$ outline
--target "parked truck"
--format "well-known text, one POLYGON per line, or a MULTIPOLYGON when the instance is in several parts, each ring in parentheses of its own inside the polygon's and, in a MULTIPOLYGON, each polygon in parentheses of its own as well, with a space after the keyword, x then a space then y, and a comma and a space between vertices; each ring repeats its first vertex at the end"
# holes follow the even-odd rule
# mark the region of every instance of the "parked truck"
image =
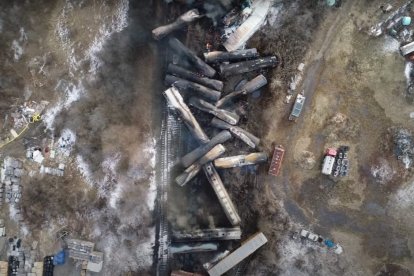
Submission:
POLYGON ((337 156, 337 150, 333 148, 328 148, 326 151, 324 160, 322 168, 322 174, 329 175, 331 175, 335 164, 336 154, 337 156))
POLYGON ((290 121, 296 121, 296 120, 300 115, 302 111, 306 97, 303 94, 303 92, 297 95, 297 96, 291 112, 289 118, 290 121))

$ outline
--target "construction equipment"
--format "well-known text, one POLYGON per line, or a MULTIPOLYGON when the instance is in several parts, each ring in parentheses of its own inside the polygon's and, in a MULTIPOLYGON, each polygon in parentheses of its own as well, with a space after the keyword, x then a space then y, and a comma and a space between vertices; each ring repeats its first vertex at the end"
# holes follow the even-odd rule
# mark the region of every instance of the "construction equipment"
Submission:
POLYGON ((33 123, 41 121, 41 115, 37 113, 33 114, 29 119, 29 123, 33 123))

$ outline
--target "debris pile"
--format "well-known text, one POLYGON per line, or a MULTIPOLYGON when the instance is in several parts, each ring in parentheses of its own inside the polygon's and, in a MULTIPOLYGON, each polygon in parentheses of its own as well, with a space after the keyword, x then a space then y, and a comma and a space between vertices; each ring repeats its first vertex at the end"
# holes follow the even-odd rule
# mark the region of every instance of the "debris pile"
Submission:
POLYGON ((258 53, 254 48, 247 51, 229 52, 215 52, 213 57, 207 53, 203 55, 211 60, 224 62, 237 61, 232 63, 215 63, 215 68, 219 67, 223 80, 215 80, 211 78, 217 74, 215 69, 199 58, 176 38, 169 38, 169 44, 175 52, 186 57, 187 61, 192 64, 194 72, 190 72, 176 64, 169 64, 169 72, 191 80, 183 79, 167 74, 165 81, 165 85, 172 85, 163 93, 170 107, 178 113, 190 132, 201 146, 181 158, 181 163, 185 169, 183 174, 176 178, 176 182, 181 186, 185 185, 199 172, 202 167, 218 197, 220 202, 232 225, 236 226, 240 223, 240 219, 234 206, 224 187, 221 179, 215 167, 226 168, 256 164, 267 161, 267 154, 262 152, 217 159, 225 150, 223 143, 231 138, 231 132, 252 148, 256 148, 261 140, 256 136, 236 126, 241 118, 237 113, 226 109, 240 97, 257 90, 267 84, 266 78, 260 74, 237 89, 223 97, 221 89, 222 85, 215 85, 216 91, 199 83, 207 84, 212 88, 211 84, 221 82, 231 75, 246 73, 277 65, 277 58, 273 56, 262 58, 257 58, 250 60, 246 60, 246 53, 258 53), (211 126, 221 129, 226 129, 210 140, 187 104, 199 110, 214 116, 211 126), (200 78, 195 78, 196 75, 204 75, 200 78), (211 163, 215 158, 214 165, 211 163), (193 96, 195 94, 199 97, 193 96))
POLYGON ((68 129, 64 129, 61 134, 61 135, 56 143, 54 139, 44 139, 41 143, 37 142, 33 143, 27 142, 26 147, 26 158, 31 161, 35 162, 39 164, 39 173, 62 177, 64 175, 65 165, 68 161, 71 152, 72 152, 76 138, 75 134, 68 129))
POLYGON ((17 106, 13 106, 10 114, 6 114, 3 129, 6 131, 3 131, 0 137, 0 148, 8 144, 20 136, 24 132, 26 131, 30 123, 34 123, 40 120, 41 114, 45 108, 49 103, 46 101, 42 101, 39 103, 32 101, 30 102, 26 102, 22 105, 17 106))
MULTIPOLYGON (((168 107, 177 114, 199 146, 183 156, 179 164, 184 171, 176 177, 175 181, 179 186, 190 185, 198 173, 202 170, 211 185, 226 216, 233 228, 201 229, 186 233, 182 232, 173 234, 173 243, 169 247, 170 253, 179 253, 218 250, 219 241, 234 239, 240 239, 241 235, 240 225, 241 219, 233 202, 227 191, 217 170, 258 164, 267 162, 268 156, 266 152, 259 151, 249 152, 243 149, 239 155, 222 157, 226 151, 225 143, 233 137, 237 138, 251 149, 258 149, 260 145, 260 138, 237 125, 240 123, 242 114, 235 106, 239 99, 257 91, 267 84, 267 79, 263 74, 265 69, 278 66, 279 61, 276 56, 260 56, 256 49, 240 49, 264 21, 271 1, 262 0, 254 2, 256 6, 248 7, 242 19, 233 20, 229 17, 224 18, 230 22, 226 26, 238 26, 223 44, 228 51, 212 51, 211 47, 207 47, 208 52, 204 53, 204 61, 175 37, 168 37, 168 44, 174 53, 167 67, 167 73, 165 77, 165 84, 168 88, 164 92, 168 107), (206 133, 206 128, 221 132, 210 138, 206 133), (244 80, 235 85, 229 80, 237 75, 244 80), (230 87, 231 91, 224 96, 223 87, 230 87), (213 117, 209 124, 205 126, 207 115, 213 117), (190 242, 195 240, 200 243, 195 244, 190 242)), ((180 18, 172 24, 155 29, 153 33, 156 39, 184 26, 184 21, 180 18)), ((258 249, 253 247, 242 252, 247 256, 240 257, 237 262, 229 261, 233 266, 258 249)), ((251 240, 259 239, 263 245, 268 240, 260 233, 251 240)), ((210 269, 214 269, 210 261, 209 275, 215 275, 210 269)), ((198 15, 197 11, 190 11, 186 14, 193 13, 198 15)))
MULTIPOLYGON (((406 3, 396 9, 387 17, 383 21, 370 28, 369 34, 377 37, 385 34, 390 36, 397 40, 400 46, 400 53, 407 60, 406 67, 407 86, 406 93, 407 99, 413 102, 414 96, 413 92, 414 84, 411 62, 414 62, 414 30, 412 22, 412 18, 413 14, 412 9, 412 1, 407 1, 406 3)), ((383 12, 386 13, 392 11, 392 5, 382 5, 383 12)))
MULTIPOLYGON (((411 1, 408 1, 394 11, 383 20, 374 26, 371 27, 369 34, 376 37, 380 36, 383 34, 388 34, 393 36, 397 38, 401 36, 404 33, 409 32, 406 24, 407 20, 402 18, 409 17, 409 12, 411 5, 411 1)), ((393 8, 388 6, 385 12, 390 12, 393 8)))
POLYGON ((414 145, 412 133, 409 130, 405 129, 398 129, 394 132, 393 137, 393 141, 395 146, 394 149, 394 153, 397 157, 404 165, 406 169, 410 168, 412 166, 414 155, 414 145))
POLYGON ((392 179, 396 172, 394 170, 386 159, 381 158, 378 162, 378 164, 371 167, 371 173, 372 175, 376 180, 378 182, 381 184, 384 184, 392 180, 392 179))
POLYGON ((19 238, 15 237, 9 239, 8 247, 7 251, 8 261, 8 270, 10 274, 8 275, 24 275, 25 271, 25 263, 26 257, 22 247, 22 240, 19 238))
POLYGON ((58 167, 59 168, 55 168, 49 167, 41 166, 40 171, 40 173, 44 173, 49 174, 55 176, 63 176, 64 174, 64 169, 65 165, 61 163, 60 163, 58 167))
POLYGON ((302 80, 305 64, 301 62, 297 68, 297 72, 291 79, 288 86, 287 94, 285 99, 285 103, 290 103, 290 100, 294 94, 297 88, 302 80))

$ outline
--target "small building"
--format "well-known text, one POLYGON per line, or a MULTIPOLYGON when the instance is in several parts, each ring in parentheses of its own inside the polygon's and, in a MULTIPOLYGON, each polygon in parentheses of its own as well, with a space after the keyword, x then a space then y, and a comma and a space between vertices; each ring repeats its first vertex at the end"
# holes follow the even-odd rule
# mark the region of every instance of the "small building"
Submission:
POLYGON ((70 257, 77 260, 89 260, 89 256, 91 252, 92 252, 94 247, 94 243, 91 242, 74 239, 67 239, 67 244, 69 252, 69 257, 70 257))
POLYGON ((90 258, 87 264, 87 270, 91 271, 92 272, 99 272, 102 270, 103 262, 103 253, 101 252, 94 251, 90 253, 90 258))
POLYGON ((93 272, 100 272, 102 268, 103 264, 103 253, 101 252, 93 251, 94 247, 94 243, 87 241, 80 240, 76 239, 67 239, 67 244, 69 253, 69 257, 79 261, 87 262, 86 269, 93 272))
POLYGON ((7 276, 8 274, 8 262, 4 261, 0 261, 0 276, 7 276))
POLYGON ((289 120, 294 121, 299 117, 303 108, 306 97, 301 94, 298 94, 297 96, 290 115, 289 118, 289 120))
POLYGON ((34 276, 43 275, 44 275, 44 268, 43 270, 44 263, 42 262, 34 262, 31 272, 34 276))

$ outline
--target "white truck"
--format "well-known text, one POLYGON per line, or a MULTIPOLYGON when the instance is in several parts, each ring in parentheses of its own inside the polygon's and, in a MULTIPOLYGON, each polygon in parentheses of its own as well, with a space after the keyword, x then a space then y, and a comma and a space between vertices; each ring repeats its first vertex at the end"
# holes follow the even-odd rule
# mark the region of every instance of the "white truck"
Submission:
POLYGON ((328 148, 326 152, 322 168, 322 174, 327 175, 331 175, 332 173, 336 158, 337 152, 337 150, 333 148, 328 148))

